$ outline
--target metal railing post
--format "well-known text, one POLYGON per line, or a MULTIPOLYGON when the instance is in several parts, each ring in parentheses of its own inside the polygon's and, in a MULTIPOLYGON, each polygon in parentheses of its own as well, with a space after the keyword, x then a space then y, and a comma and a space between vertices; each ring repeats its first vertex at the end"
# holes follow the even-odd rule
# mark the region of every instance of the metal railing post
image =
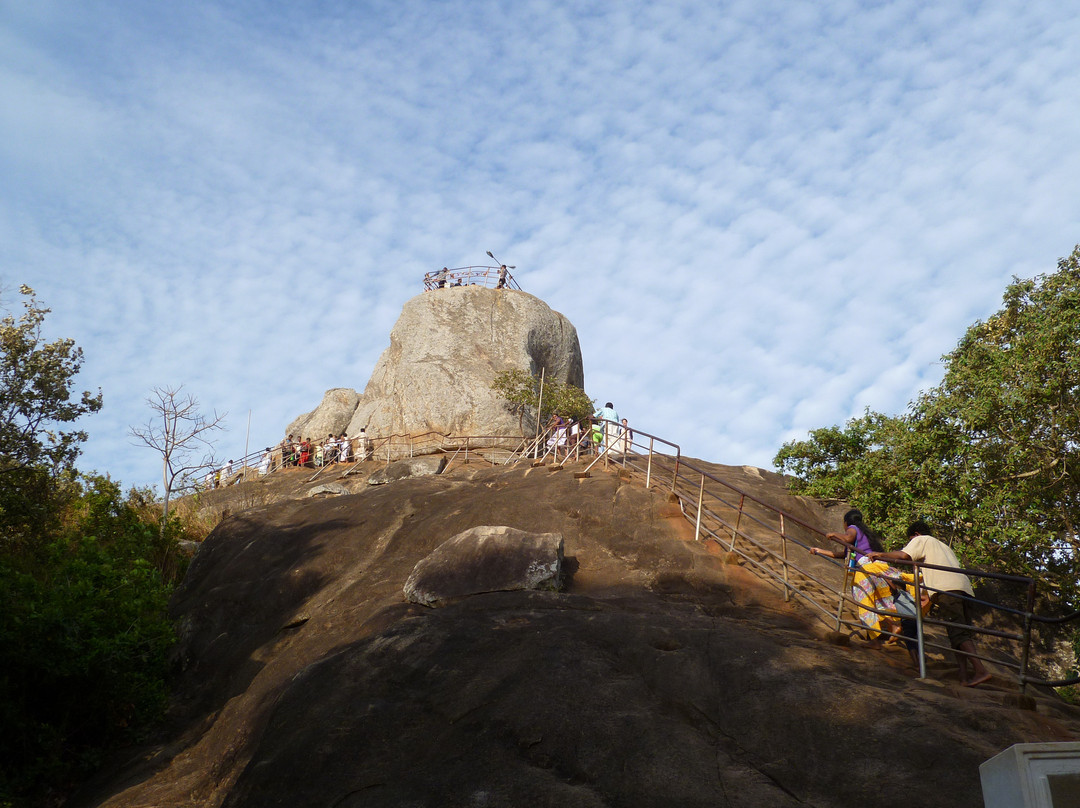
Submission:
POLYGON ((654 438, 650 437, 649 450, 649 455, 647 464, 646 479, 645 485, 647 490, 650 487, 652 459, 653 455, 654 438))
POLYGON ((839 591, 839 600, 836 621, 836 631, 840 632, 842 624, 842 615, 844 604, 844 594, 849 587, 849 579, 852 573, 849 566, 846 563, 844 566, 845 570, 844 579, 841 589, 839 591))
POLYGON ((672 482, 671 487, 671 492, 674 493, 678 476, 679 466, 681 455, 681 449, 676 453, 675 463, 672 482))
POLYGON ((1021 695, 1026 695, 1027 681, 1027 675, 1031 638, 1031 627, 1035 601, 1035 580, 1031 579, 1028 588, 1027 605, 1024 618, 1023 644, 1020 671, 1020 685, 1021 695))
POLYGON ((919 663, 919 675, 920 679, 926 679, 926 667, 924 637, 924 629, 922 607, 922 593, 921 570, 917 564, 913 568, 914 577, 916 613, 917 639, 919 663))
POLYGON ((739 529, 745 501, 745 494, 740 496, 740 503, 735 526, 732 530, 732 539, 729 548, 729 552, 733 552, 737 533, 739 529))
POLYGON ((700 531, 702 511, 703 493, 705 477, 702 474, 699 493, 695 529, 695 541, 700 541, 700 531))
POLYGON ((782 548, 784 591, 784 598, 785 602, 790 602, 790 598, 791 588, 789 578, 789 571, 787 549, 787 540, 784 522, 784 516, 781 512, 780 517, 780 532, 782 548))

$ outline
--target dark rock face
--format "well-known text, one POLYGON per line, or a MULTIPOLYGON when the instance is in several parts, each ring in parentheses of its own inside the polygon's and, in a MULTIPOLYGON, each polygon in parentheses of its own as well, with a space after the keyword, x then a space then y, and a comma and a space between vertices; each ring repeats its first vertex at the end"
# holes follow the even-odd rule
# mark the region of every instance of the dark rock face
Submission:
POLYGON ((563 553, 562 536, 554 533, 534 534, 504 526, 477 526, 451 538, 417 564, 404 586, 404 596, 411 602, 429 606, 437 606, 466 596, 492 592, 537 589, 558 590, 563 553))
MULTIPOLYGON (((171 734, 157 746, 141 750, 85 806, 524 806, 806 806, 841 808, 886 799, 918 806, 981 807, 978 764, 1014 743, 1080 738, 1079 711, 1041 693, 1035 711, 1010 707, 1007 684, 973 690, 958 687, 949 660, 932 660, 929 681, 917 681, 904 653, 839 647, 822 641, 822 628, 738 566, 724 564, 686 539, 692 530, 664 495, 608 473, 577 480, 569 471, 453 465, 439 476, 402 480, 347 496, 278 502, 225 520, 203 545, 172 605, 183 631, 171 734), (512 591, 473 595, 432 610, 402 601, 402 586, 418 563, 448 539, 480 524, 563 535, 566 584, 564 592, 512 591)), ((812 519, 814 504, 788 497, 759 475, 754 494, 780 500, 812 519)))

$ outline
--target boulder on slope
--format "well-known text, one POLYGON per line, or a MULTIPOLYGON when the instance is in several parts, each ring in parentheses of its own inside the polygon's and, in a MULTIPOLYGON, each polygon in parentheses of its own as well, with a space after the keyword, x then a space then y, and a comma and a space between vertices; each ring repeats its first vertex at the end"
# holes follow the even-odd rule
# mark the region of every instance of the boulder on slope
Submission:
POLYGON ((375 472, 368 479, 368 485, 380 485, 399 480, 440 474, 446 466, 448 461, 446 456, 438 457, 417 457, 398 460, 375 472))
POLYGON ((563 553, 563 539, 559 533, 532 533, 505 526, 480 525, 455 535, 416 564, 403 589, 406 600, 428 606, 436 606, 465 596, 489 592, 538 589, 557 590, 559 586, 563 553))
POLYGON ((348 388, 334 388, 326 391, 321 402, 316 409, 295 419, 286 429, 286 435, 290 434, 300 437, 307 437, 320 441, 330 434, 339 435, 347 430, 359 400, 359 396, 356 390, 348 388))

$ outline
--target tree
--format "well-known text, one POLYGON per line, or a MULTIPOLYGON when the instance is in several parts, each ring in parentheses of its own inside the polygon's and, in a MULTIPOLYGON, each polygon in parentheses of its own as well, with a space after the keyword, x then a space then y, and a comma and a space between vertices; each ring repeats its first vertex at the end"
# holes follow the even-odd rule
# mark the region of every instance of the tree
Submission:
POLYGON ((38 805, 55 802, 56 794, 92 768, 104 747, 130 741, 137 725, 160 714, 165 702, 165 676, 174 635, 166 613, 167 600, 182 567, 171 530, 161 535, 107 477, 77 475, 74 465, 86 433, 72 426, 79 417, 101 410, 102 395, 72 390, 84 356, 69 338, 45 343, 41 329, 49 310, 40 304, 29 287, 22 286, 24 314, 0 319, 0 688, 0 806, 38 805))
POLYGON ((193 396, 182 392, 182 385, 176 388, 166 387, 154 388, 146 403, 155 414, 144 427, 131 427, 131 435, 161 454, 163 461, 162 479, 164 492, 163 497, 162 532, 168 520, 171 493, 193 487, 198 475, 214 465, 212 454, 213 443, 208 436, 225 428, 222 423, 227 413, 219 414, 215 411, 212 417, 206 417, 200 412, 198 400, 193 396), (193 455, 200 450, 208 451, 195 462, 193 455))
POLYGON ((993 566, 1037 576, 1055 583, 1069 596, 1079 595, 1080 539, 1076 531, 1080 520, 1080 246, 1051 273, 1027 280, 1014 278, 1004 295, 1002 308, 989 319, 972 324, 954 350, 943 357, 947 369, 940 385, 920 395, 904 415, 893 418, 872 412, 844 426, 813 431, 809 440, 787 443, 773 460, 779 469, 793 474, 804 493, 827 495, 856 502, 894 532, 913 516, 927 518, 941 535, 955 544, 966 564, 993 566))
POLYGON ((583 389, 571 384, 545 379, 543 387, 543 401, 540 400, 540 380, 521 368, 497 373, 490 387, 495 392, 504 400, 512 412, 518 414, 520 427, 525 413, 543 409, 539 414, 541 422, 554 413, 574 421, 589 416, 594 410, 594 401, 588 398, 583 389))
POLYGON ((25 297, 23 315, 19 318, 9 315, 0 320, 0 536, 10 541, 33 534, 55 509, 52 501, 62 474, 71 471, 86 433, 81 430, 60 428, 87 414, 97 412, 102 406, 101 393, 85 392, 73 399, 73 381, 83 364, 83 353, 69 338, 43 343, 42 324, 50 310, 39 303, 30 287, 22 285, 19 292, 25 297))

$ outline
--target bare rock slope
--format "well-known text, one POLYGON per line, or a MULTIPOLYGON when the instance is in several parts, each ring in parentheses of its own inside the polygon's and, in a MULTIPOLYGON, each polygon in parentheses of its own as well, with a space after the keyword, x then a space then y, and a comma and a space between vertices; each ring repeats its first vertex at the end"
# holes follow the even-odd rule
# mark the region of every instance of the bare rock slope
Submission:
POLYGON ((518 420, 489 388, 497 372, 522 368, 538 375, 543 367, 547 378, 583 387, 583 365, 576 329, 566 318, 532 295, 516 290, 464 286, 428 291, 407 301, 390 335, 390 345, 382 354, 362 395, 346 387, 327 391, 321 404, 313 411, 294 420, 286 429, 289 434, 318 437, 347 431, 353 437, 363 426, 369 435, 418 434, 430 431, 451 434, 486 435, 520 434, 518 420))
MULTIPOLYGON (((292 496, 226 518, 205 542, 172 606, 182 628, 176 701, 169 730, 156 746, 139 751, 83 804, 119 806, 625 806, 813 806, 839 808, 882 799, 920 806, 981 807, 978 764, 1015 742, 1080 738, 1078 710, 1042 694, 1034 711, 1010 707, 1005 684, 974 691, 960 688, 944 663, 934 666, 930 681, 917 681, 902 653, 830 645, 812 622, 745 571, 701 550, 680 511, 664 494, 612 472, 575 480, 570 468, 496 467, 452 464, 440 475, 371 486, 348 483, 354 494, 305 500, 299 471, 256 483, 284 496, 284 479, 297 481, 292 496), (566 578, 562 592, 512 591, 474 594, 434 609, 405 602, 401 589, 417 563, 447 539, 480 524, 562 535, 566 578)), ((813 502, 792 498, 767 478, 727 466, 724 473, 810 519, 824 515, 813 502)), ((215 495, 258 499, 238 486, 215 495)))

